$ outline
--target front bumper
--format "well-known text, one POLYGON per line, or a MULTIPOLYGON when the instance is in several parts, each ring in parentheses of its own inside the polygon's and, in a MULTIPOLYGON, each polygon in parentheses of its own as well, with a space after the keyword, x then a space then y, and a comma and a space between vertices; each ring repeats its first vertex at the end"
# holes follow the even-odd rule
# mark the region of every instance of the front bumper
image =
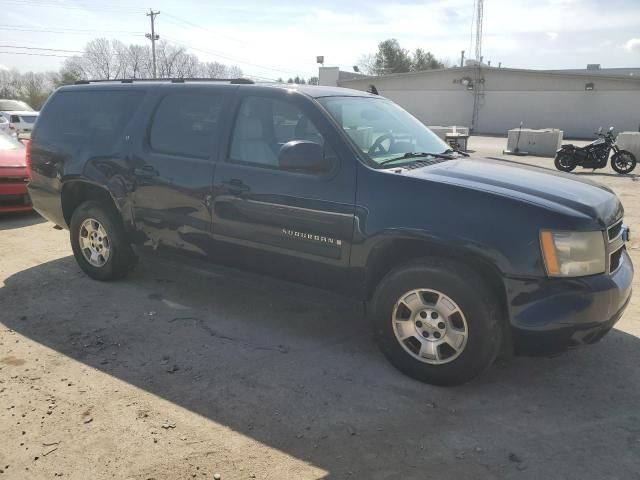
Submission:
POLYGON ((32 210, 33 208, 25 183, 5 183, 0 185, 0 213, 26 211, 32 210))
POLYGON ((631 297, 634 271, 631 260, 627 252, 623 250, 619 268, 614 273, 569 279, 551 279, 527 280, 505 279, 511 324, 514 350, 516 354, 540 354, 557 352, 571 346, 594 343, 604 336, 621 317, 631 297))

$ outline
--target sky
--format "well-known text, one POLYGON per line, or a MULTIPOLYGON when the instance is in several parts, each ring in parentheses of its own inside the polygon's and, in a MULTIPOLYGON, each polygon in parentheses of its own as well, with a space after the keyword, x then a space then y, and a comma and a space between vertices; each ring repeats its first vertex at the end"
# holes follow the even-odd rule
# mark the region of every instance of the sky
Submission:
MULTIPOLYGON (((82 50, 87 41, 97 37, 116 38, 126 43, 148 44, 143 34, 149 31, 149 18, 144 14, 150 7, 161 12, 156 18, 156 31, 162 39, 185 46, 202 60, 237 65, 247 74, 273 79, 300 75, 306 77, 317 75, 316 55, 325 55, 325 65, 351 70, 363 54, 375 52, 379 41, 395 37, 404 48, 411 50, 420 47, 452 63, 458 63, 461 50, 471 51, 471 28, 475 0, 315 0, 210 0, 206 1, 188 0, 109 0, 0 0, 0 68, 40 71, 58 69, 66 56, 82 50)), ((640 67, 640 0, 484 0, 483 58, 506 67, 542 69, 583 68, 589 63, 599 63, 604 67, 640 67)))

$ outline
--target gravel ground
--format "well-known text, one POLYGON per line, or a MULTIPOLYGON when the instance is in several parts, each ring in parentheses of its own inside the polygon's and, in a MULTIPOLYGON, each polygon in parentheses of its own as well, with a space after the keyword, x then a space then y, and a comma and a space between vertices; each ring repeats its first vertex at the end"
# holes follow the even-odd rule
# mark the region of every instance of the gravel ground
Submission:
MULTIPOLYGON (((376 349, 360 305, 328 293, 233 270, 143 261, 129 279, 115 283, 96 283, 82 274, 72 258, 67 231, 57 231, 34 214, 0 217, 0 479, 185 479, 189 478, 256 479, 640 479, 640 296, 636 295, 620 323, 602 342, 552 358, 518 358, 499 364, 470 384, 450 390, 413 382, 393 369, 376 349)), ((623 201, 632 232, 640 232, 640 184, 637 176, 621 177, 608 170, 578 173, 613 188, 623 201)), ((499 155, 506 141, 500 138, 472 137, 470 147, 485 155, 499 155)), ((509 156, 510 160, 553 168, 551 159, 509 156)), ((640 236, 636 233, 629 248, 636 265, 640 265, 640 236)))

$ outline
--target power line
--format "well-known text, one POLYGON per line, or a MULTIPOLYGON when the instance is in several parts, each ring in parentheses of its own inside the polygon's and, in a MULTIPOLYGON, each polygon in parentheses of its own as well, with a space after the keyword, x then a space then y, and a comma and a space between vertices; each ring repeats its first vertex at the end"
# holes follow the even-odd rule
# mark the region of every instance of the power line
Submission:
POLYGON ((3 3, 18 6, 34 6, 44 8, 50 8, 74 10, 78 10, 88 12, 98 11, 112 13, 122 13, 126 12, 131 13, 139 13, 145 11, 141 9, 135 9, 123 7, 116 7, 89 5, 73 5, 57 3, 49 1, 25 0, 3 0, 3 3))
MULTIPOLYGON (((214 30, 202 26, 176 16, 166 12, 163 14, 170 18, 168 19, 170 23, 182 29, 186 30, 186 29, 183 25, 191 26, 210 33, 218 37, 227 39, 247 46, 251 46, 251 44, 241 39, 231 36, 222 34, 214 30), (171 19, 177 20, 179 22, 172 21, 171 19), (181 23, 184 25, 179 24, 181 23)), ((296 57, 300 59, 303 57, 296 57)))
POLYGON ((0 54, 24 55, 31 56, 41 56, 50 57, 69 58, 73 56, 71 55, 60 55, 54 54, 38 53, 16 52, 14 52, 0 51, 0 54))
POLYGON ((21 28, 42 28, 58 30, 67 31, 93 32, 101 32, 124 33, 145 33, 140 31, 119 30, 101 29, 82 29, 66 27, 53 27, 41 25, 25 24, 21 25, 11 24, 0 24, 0 27, 21 28))
POLYGON ((174 15, 165 12, 166 16, 170 17, 169 21, 175 25, 181 26, 178 24, 181 23, 188 26, 197 28, 207 32, 213 33, 214 35, 247 45, 247 42, 244 41, 237 38, 221 34, 220 33, 205 27, 201 26, 189 21, 180 18, 174 15), (171 19, 176 20, 171 22, 171 19), (176 23, 176 21, 180 23, 176 23))
POLYGON ((5 45, 0 45, 0 48, 14 48, 18 49, 37 50, 52 51, 61 52, 80 53, 84 53, 83 51, 75 50, 56 49, 25 46, 5 45))
POLYGON ((144 32, 136 32, 100 30, 89 30, 67 31, 59 29, 54 30, 50 29, 22 28, 17 28, 10 26, 0 26, 0 30, 15 31, 24 32, 47 33, 59 34, 72 35, 94 35, 97 33, 125 33, 134 36, 144 35, 144 32))
POLYGON ((198 51, 240 64, 247 65, 262 69, 276 72, 297 75, 301 73, 282 69, 274 68, 269 66, 261 65, 241 60, 226 56, 218 52, 197 47, 191 46, 171 37, 164 37, 173 42, 186 48, 198 51))

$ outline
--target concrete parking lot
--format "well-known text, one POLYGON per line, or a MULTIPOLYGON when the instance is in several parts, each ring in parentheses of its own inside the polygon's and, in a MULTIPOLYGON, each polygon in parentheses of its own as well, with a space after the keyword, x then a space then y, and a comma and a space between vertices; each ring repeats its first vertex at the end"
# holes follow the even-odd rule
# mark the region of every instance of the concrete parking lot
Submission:
MULTIPOLYGON (((0 217, 0 479, 161 479, 212 478, 216 472, 226 479, 640 479, 640 294, 636 294, 622 320, 602 342, 552 358, 519 358, 500 362, 480 378, 465 386, 449 389, 420 384, 392 369, 374 344, 361 304, 329 293, 224 268, 142 261, 132 276, 114 284, 89 280, 74 263, 66 231, 58 231, 35 215, 0 217)), ((610 186, 622 198, 633 237, 629 249, 636 265, 640 265, 640 176, 620 176, 608 169, 576 174, 610 186)), ((499 156, 507 141, 503 138, 471 137, 470 147, 482 155, 499 156)), ((553 168, 552 160, 530 157, 505 157, 509 160, 553 168)), ((635 279, 635 291, 640 293, 640 274, 635 279)))

